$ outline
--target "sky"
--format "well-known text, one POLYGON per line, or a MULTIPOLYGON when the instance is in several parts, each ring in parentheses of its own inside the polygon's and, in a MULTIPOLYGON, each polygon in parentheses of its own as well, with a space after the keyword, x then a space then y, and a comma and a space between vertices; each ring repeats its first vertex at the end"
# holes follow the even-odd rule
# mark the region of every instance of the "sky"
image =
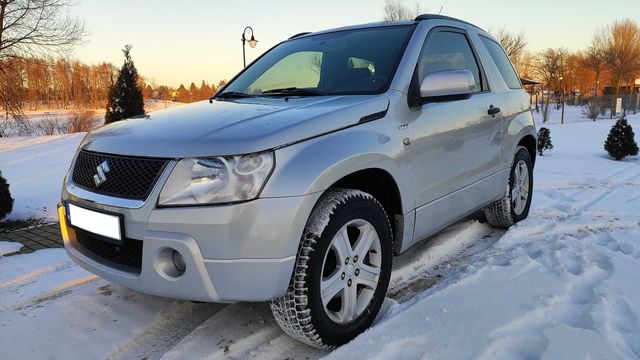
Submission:
MULTIPOLYGON (((258 41, 257 48, 246 47, 248 63, 279 42, 299 32, 315 31, 348 25, 379 21, 383 18, 384 0, 333 0, 311 1, 277 0, 264 1, 172 0, 82 0, 70 10, 70 14, 84 21, 89 35, 85 43, 75 49, 74 56, 84 62, 94 64, 105 61, 120 66, 123 60, 121 50, 127 42, 133 45, 132 56, 139 71, 148 81, 171 86, 198 84, 203 80, 209 83, 217 83, 222 79, 229 79, 242 69, 242 56, 241 33, 246 26, 251 26, 258 41)), ((422 12, 438 13, 442 6, 442 14, 465 20, 490 31, 502 28, 511 31, 525 33, 530 51, 562 47, 572 50, 579 50, 586 47, 596 29, 626 16, 640 21, 640 0, 585 0, 579 1, 553 0, 520 1, 516 0, 419 0, 422 12)), ((403 0, 404 5, 415 8, 416 0, 403 0)))

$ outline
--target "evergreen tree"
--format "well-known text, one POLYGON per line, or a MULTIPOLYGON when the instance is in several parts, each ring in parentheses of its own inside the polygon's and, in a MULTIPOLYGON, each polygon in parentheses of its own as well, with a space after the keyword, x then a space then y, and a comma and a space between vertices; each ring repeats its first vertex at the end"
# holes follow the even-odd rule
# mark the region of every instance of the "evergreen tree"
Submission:
POLYGON ((190 102, 193 102, 198 100, 198 89, 194 82, 192 82, 189 89, 190 102))
POLYGON ((130 55, 131 45, 126 45, 123 50, 125 60, 120 71, 116 82, 109 88, 109 100, 106 108, 105 123, 109 123, 128 118, 144 114, 144 105, 143 94, 138 81, 138 74, 130 55))
POLYGON ((604 144, 604 148, 609 154, 612 157, 616 160, 620 160, 626 156, 634 156, 638 154, 639 150, 638 146, 634 139, 634 133, 632 128, 624 117, 620 117, 612 127, 604 144))
POLYGON ((190 98, 190 96, 189 92, 182 83, 180 85, 177 91, 177 100, 180 102, 188 103, 190 98))
POLYGON ((10 194, 9 185, 5 178, 4 178, 0 171, 0 220, 4 218, 8 214, 12 211, 14 201, 10 194))
POLYGON ((553 147, 550 136, 550 131, 549 129, 545 127, 541 127, 538 132, 537 137, 538 137, 538 141, 537 146, 539 155, 541 156, 543 155, 543 151, 549 149, 553 149, 553 147))

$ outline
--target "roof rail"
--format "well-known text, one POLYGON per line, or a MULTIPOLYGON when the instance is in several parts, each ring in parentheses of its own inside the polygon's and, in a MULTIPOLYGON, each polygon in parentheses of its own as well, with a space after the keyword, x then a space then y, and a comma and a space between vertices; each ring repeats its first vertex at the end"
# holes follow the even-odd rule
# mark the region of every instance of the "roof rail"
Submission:
POLYGON ((433 20, 446 20, 458 22, 466 24, 482 30, 481 28, 477 26, 466 21, 451 17, 443 15, 433 14, 421 14, 414 19, 414 21, 433 20))
POLYGON ((293 39, 304 35, 310 34, 312 32, 300 32, 302 33, 298 33, 290 37, 289 39, 293 39))

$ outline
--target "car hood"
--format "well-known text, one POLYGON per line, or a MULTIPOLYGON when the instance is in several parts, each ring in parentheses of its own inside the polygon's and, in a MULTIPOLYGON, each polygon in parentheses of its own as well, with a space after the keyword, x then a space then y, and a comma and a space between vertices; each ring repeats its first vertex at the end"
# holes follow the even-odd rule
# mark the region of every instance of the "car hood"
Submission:
POLYGON ((345 95, 290 98, 253 98, 233 100, 215 100, 211 103, 205 101, 150 113, 142 117, 119 121, 102 127, 89 133, 81 144, 82 149, 98 152, 136 156, 172 158, 243 154, 270 149, 316 136, 356 124, 365 116, 384 111, 388 108, 389 100, 385 95, 345 95))

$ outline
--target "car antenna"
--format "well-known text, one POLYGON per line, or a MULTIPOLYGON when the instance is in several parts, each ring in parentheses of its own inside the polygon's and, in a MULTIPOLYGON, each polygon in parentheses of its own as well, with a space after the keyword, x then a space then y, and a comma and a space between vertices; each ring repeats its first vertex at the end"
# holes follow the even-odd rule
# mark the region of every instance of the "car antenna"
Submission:
POLYGON ((441 15, 441 13, 443 9, 443 5, 441 5, 441 7, 439 11, 438 15, 441 15))

